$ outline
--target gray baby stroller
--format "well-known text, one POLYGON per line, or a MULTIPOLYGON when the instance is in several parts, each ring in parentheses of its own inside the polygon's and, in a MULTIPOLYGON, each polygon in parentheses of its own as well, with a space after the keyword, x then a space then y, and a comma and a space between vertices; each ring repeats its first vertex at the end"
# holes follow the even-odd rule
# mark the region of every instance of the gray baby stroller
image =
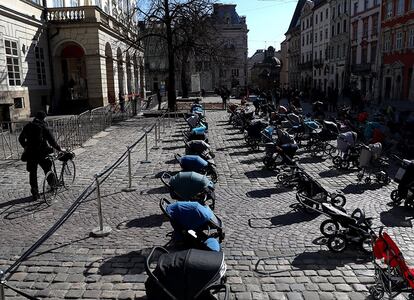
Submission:
POLYGON ((212 300, 217 299, 215 295, 219 293, 225 294, 222 299, 227 300, 229 295, 228 288, 225 284, 225 280, 226 266, 223 252, 214 252, 195 249, 191 249, 170 253, 165 249, 160 247, 153 248, 145 262, 145 270, 149 277, 145 283, 146 293, 149 300, 212 300), (157 263, 154 269, 151 268, 151 263, 155 262, 157 259, 157 263))
POLYGON ((362 147, 361 152, 359 159, 359 166, 361 170, 357 175, 357 179, 359 182, 363 181, 367 184, 371 183, 373 177, 379 183, 390 184, 391 180, 386 171, 388 167, 388 163, 386 159, 381 157, 382 147, 381 143, 375 143, 367 146, 365 145, 362 147))

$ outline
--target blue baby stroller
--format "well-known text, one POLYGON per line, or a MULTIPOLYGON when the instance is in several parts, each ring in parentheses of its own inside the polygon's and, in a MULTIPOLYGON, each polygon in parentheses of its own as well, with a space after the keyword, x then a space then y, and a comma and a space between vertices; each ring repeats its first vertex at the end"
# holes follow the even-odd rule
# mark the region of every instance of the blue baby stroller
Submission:
POLYGON ((187 248, 194 248, 213 251, 221 251, 220 243, 222 242, 225 236, 222 222, 213 212, 208 206, 204 206, 196 202, 176 202, 172 204, 167 199, 162 199, 160 202, 160 207, 163 212, 168 218, 174 230, 172 243, 173 241, 175 244, 180 243, 187 248))
POLYGON ((214 252, 195 249, 191 249, 170 253, 165 249, 160 247, 153 248, 145 262, 145 268, 148 278, 145 283, 146 293, 149 300, 216 300, 216 294, 224 294, 220 299, 227 300, 229 296, 228 288, 225 284, 225 280, 226 266, 223 252, 214 252), (155 262, 157 257, 157 265, 152 269, 151 264, 155 262))
POLYGON ((188 132, 183 132, 185 142, 186 141, 197 140, 201 140, 207 142, 208 144, 207 127, 203 125, 201 125, 201 126, 193 128, 188 132))
POLYGON ((193 171, 203 175, 209 175, 213 182, 217 182, 217 176, 216 167, 215 163, 213 159, 205 160, 201 156, 197 155, 186 155, 182 156, 178 154, 175 154, 175 158, 179 163, 183 171, 193 171))
POLYGON ((215 204, 215 196, 214 191, 215 187, 213 182, 209 180, 206 176, 195 172, 180 172, 172 177, 168 172, 164 172, 161 177, 162 182, 169 188, 171 197, 174 199, 182 201, 194 201, 198 202, 203 205, 211 201, 210 208, 214 210, 215 204))

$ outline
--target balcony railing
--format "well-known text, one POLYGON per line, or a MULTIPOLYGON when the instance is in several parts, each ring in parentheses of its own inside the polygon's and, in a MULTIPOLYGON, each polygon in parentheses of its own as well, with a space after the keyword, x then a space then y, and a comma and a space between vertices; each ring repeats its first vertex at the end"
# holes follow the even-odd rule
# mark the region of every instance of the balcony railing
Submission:
POLYGON ((351 65, 351 69, 352 73, 366 73, 371 72, 371 64, 369 63, 362 63, 360 64, 353 64, 351 65))

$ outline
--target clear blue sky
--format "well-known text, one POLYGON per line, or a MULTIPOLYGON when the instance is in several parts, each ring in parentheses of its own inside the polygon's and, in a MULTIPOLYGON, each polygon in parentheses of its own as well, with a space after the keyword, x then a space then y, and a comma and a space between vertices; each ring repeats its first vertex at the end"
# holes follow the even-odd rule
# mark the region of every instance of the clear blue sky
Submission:
POLYGON ((222 0, 218 2, 229 4, 237 4, 236 9, 239 15, 246 15, 247 25, 249 30, 248 37, 249 57, 254 54, 257 49, 263 49, 272 46, 279 50, 280 48, 280 42, 284 40, 284 34, 287 30, 289 25, 295 8, 298 1, 296 0, 222 0))

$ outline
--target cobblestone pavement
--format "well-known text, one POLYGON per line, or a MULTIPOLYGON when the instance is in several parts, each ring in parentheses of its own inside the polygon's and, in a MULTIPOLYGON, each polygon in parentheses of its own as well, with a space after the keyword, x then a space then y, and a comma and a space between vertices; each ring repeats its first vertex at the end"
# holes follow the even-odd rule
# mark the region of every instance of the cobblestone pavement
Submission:
MULTIPOLYGON (((370 259, 353 247, 340 254, 331 254, 326 246, 316 244, 320 235, 319 225, 326 218, 293 211, 290 206, 296 203, 294 191, 277 187, 275 173, 261 169, 263 152, 252 153, 244 144, 243 136, 227 124, 227 114, 223 111, 207 111, 210 143, 215 150, 219 176, 217 187, 216 213, 224 220, 226 236, 223 246, 226 254, 228 282, 231 287, 231 299, 367 299, 367 289, 373 281, 373 269, 370 259)), ((184 152, 181 132, 186 126, 179 121, 167 126, 159 149, 150 149, 150 163, 140 164, 144 157, 144 143, 139 144, 132 156, 134 192, 127 193, 120 190, 127 184, 127 171, 125 163, 102 185, 104 222, 114 230, 108 237, 97 239, 89 237, 89 233, 97 224, 96 195, 91 195, 58 231, 23 263, 9 280, 9 284, 37 297, 51 299, 145 299, 144 283, 146 279, 143 262, 150 248, 155 245, 164 245, 168 240, 165 234, 172 230, 170 225, 163 217, 158 205, 160 198, 168 195, 158 176, 164 171, 177 171, 180 167, 173 161, 173 154, 184 152)), ((94 174, 113 162, 133 140, 137 139, 153 120, 149 119, 133 119, 110 128, 89 142, 76 157, 79 179, 73 189, 59 195, 59 200, 51 206, 29 202, 27 176, 22 163, 5 163, 1 164, 0 219, 0 268, 4 269, 10 264, 58 219, 79 193, 92 179, 94 174)), ((412 212, 387 206, 390 191, 396 186, 356 185, 356 173, 341 173, 330 169, 330 161, 315 160, 302 153, 300 163, 329 190, 341 189, 346 195, 348 212, 359 206, 375 219, 375 225, 387 225, 387 231, 396 239, 408 261, 414 263, 413 235, 411 222, 412 212)), ((13 299, 23 299, 7 288, 6 295, 13 299)), ((149 136, 149 145, 154 145, 152 132, 149 136)))

